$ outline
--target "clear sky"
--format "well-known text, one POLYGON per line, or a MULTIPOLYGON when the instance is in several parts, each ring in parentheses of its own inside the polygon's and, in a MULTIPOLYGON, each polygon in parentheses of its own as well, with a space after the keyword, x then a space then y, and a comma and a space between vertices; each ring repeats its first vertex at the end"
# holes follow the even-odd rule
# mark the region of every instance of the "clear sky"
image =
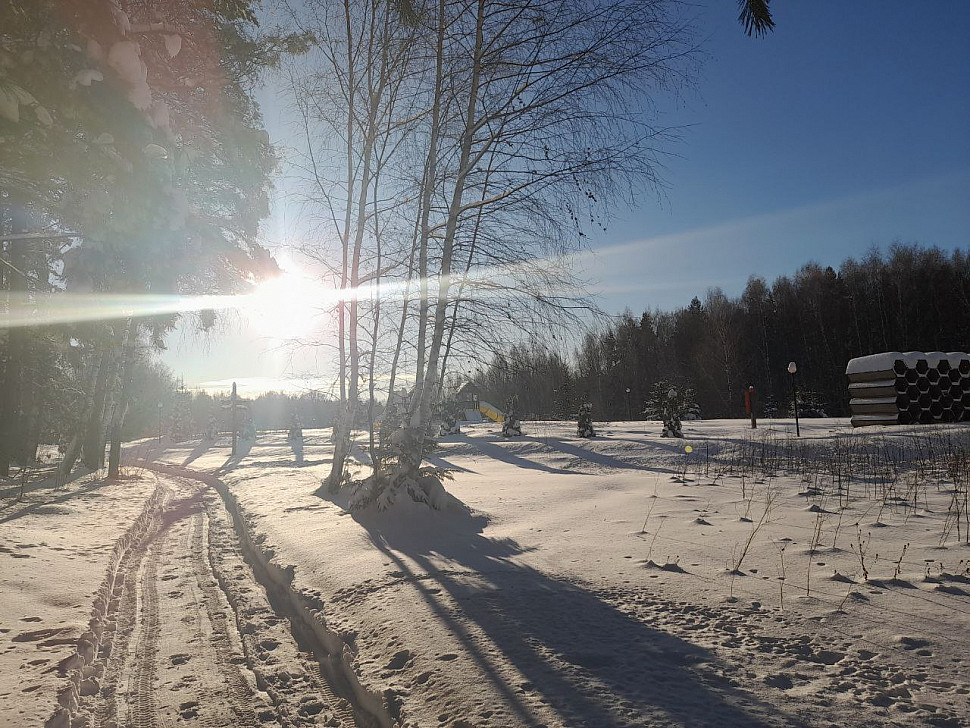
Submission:
MULTIPOLYGON (((614 311, 679 307, 716 285, 733 295, 739 293, 751 273, 773 279, 811 260, 835 267, 848 256, 860 257, 872 246, 888 247, 894 240, 967 249, 970 236, 970 1, 913 3, 900 0, 781 0, 771 5, 777 28, 765 38, 749 38, 741 31, 734 0, 704 0, 696 5, 696 31, 707 58, 694 88, 679 99, 658 96, 662 124, 681 127, 681 141, 670 146, 662 177, 667 186, 663 198, 644 196, 632 210, 621 210, 606 232, 592 236, 592 253, 584 259, 586 276, 596 280, 604 309, 614 311)), ((231 378, 281 378, 293 373, 312 374, 330 354, 293 359, 279 351, 258 330, 240 319, 229 332, 203 346, 192 337, 176 334, 164 359, 189 385, 231 378)), ((267 124, 274 141, 285 141, 286 131, 272 92, 262 93, 267 124)), ((268 241, 285 239, 288 224, 280 205, 265 229, 268 241)))

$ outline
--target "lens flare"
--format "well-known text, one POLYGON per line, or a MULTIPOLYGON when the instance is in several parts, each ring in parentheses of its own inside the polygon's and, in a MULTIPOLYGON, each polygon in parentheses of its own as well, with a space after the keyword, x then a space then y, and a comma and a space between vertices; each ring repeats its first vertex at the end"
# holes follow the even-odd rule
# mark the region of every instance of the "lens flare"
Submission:
POLYGON ((247 294, 242 310, 258 333, 268 337, 286 339, 298 338, 307 335, 314 327, 315 319, 326 297, 326 290, 319 284, 298 272, 284 271, 281 275, 258 284, 254 292, 247 294))

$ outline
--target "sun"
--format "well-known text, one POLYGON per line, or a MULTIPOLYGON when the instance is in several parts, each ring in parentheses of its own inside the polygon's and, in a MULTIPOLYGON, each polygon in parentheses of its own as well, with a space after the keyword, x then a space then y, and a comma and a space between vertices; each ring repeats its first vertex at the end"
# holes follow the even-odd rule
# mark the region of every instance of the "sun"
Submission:
POLYGON ((284 269, 280 275, 259 283, 253 292, 248 295, 244 310, 253 328, 262 335, 282 339, 294 339, 307 335, 315 327, 324 291, 321 285, 301 271, 284 269))

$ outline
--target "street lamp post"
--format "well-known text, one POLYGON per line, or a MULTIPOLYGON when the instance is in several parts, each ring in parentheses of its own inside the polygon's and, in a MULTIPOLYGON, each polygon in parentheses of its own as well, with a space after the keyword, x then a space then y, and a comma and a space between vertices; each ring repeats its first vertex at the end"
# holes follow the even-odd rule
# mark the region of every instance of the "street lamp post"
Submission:
POLYGON ((158 443, 161 444, 162 434, 162 415, 163 405, 162 401, 157 403, 158 419, 158 426, 157 435, 158 443))
POLYGON ((628 413, 628 421, 632 421, 632 409, 630 399, 631 390, 628 386, 625 390, 627 403, 628 413))
POLYGON ((791 361, 788 366, 787 370, 791 376, 793 401, 796 429, 796 436, 800 436, 800 432, 798 412, 797 387, 796 378, 797 367, 796 362, 791 361))

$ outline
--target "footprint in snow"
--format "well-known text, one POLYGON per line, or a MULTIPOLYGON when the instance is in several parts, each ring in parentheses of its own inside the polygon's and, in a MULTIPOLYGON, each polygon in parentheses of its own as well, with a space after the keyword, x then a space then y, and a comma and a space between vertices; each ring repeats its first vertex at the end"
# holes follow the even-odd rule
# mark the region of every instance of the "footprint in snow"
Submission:
POLYGON ((412 654, 408 649, 397 651, 385 667, 390 670, 399 670, 406 666, 408 662, 412 659, 412 654))

